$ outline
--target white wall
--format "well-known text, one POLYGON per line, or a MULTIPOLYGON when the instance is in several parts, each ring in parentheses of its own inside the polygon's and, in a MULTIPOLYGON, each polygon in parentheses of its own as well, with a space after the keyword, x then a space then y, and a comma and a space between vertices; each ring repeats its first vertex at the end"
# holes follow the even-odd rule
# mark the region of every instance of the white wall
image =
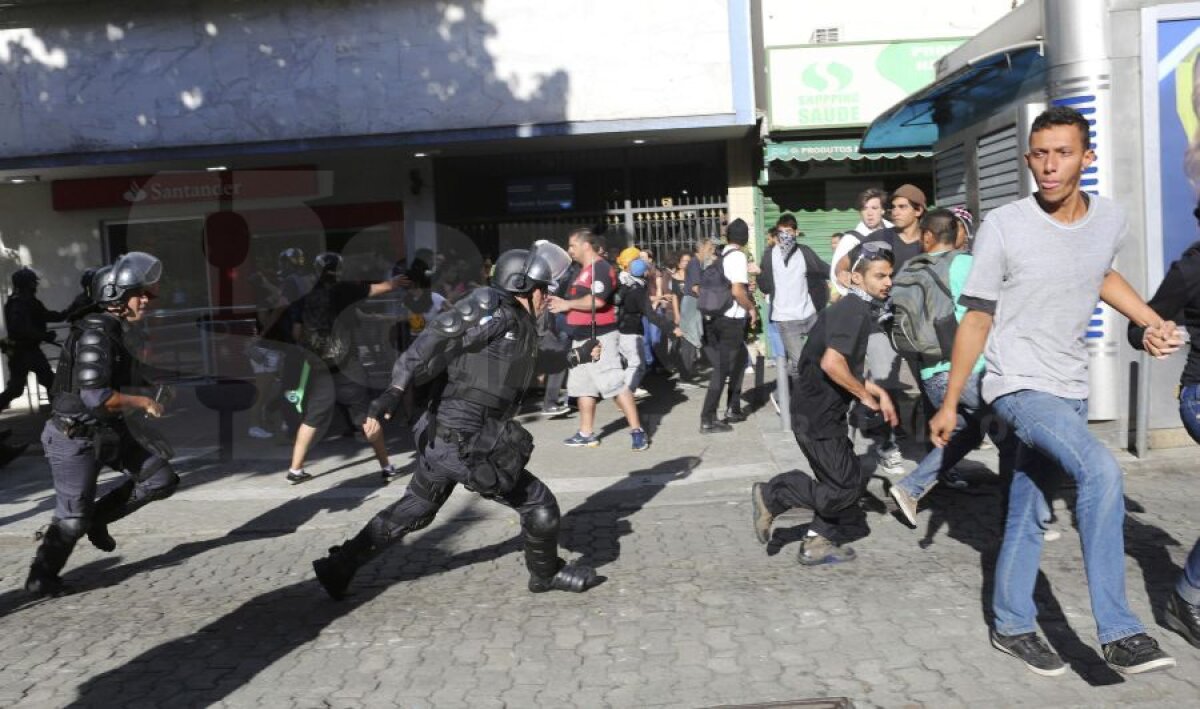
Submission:
POLYGON ((810 43, 813 31, 818 28, 839 27, 841 42, 873 42, 912 39, 973 36, 1013 9, 1013 0, 922 0, 912 3, 897 2, 893 0, 839 0, 835 2, 804 2, 796 0, 763 0, 764 45, 768 47, 810 43))
POLYGON ((53 4, 6 10, 6 29, 0 31, 0 157, 113 150, 626 119, 731 114, 734 110, 729 12, 729 0, 557 0, 477 0, 450 3, 404 0, 349 2, 238 2, 231 0, 152 4, 124 2, 53 4))

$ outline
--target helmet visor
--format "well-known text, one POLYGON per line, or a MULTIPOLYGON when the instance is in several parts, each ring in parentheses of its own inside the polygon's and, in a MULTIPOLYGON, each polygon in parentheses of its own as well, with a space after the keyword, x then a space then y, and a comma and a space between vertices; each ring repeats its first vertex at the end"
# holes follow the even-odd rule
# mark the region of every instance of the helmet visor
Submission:
MULTIPOLYGON (((534 263, 544 266, 546 276, 545 283, 551 283, 557 281, 565 274, 571 263, 571 258, 566 251, 554 243, 544 240, 534 242, 533 249, 533 255, 534 263)), ((542 272, 536 268, 530 270, 538 271, 536 277, 541 279, 542 272)))

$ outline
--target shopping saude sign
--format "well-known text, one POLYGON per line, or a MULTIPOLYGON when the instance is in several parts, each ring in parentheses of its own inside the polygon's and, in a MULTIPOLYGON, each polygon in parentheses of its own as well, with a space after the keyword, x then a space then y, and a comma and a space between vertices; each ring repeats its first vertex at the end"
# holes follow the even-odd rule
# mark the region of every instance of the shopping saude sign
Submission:
POLYGON ((800 129, 867 125, 885 110, 934 80, 937 60, 959 46, 965 40, 950 39, 854 44, 827 44, 772 48, 767 50, 769 101, 768 113, 772 130, 800 129))

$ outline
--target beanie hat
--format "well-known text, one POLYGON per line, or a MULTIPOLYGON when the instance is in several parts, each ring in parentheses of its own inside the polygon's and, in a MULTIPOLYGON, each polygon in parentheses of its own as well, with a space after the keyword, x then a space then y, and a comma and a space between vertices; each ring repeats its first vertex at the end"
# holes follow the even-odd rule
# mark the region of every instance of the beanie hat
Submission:
POLYGON ((743 245, 748 244, 749 236, 749 231, 748 226, 743 219, 739 218, 729 223, 726 231, 727 241, 732 244, 743 245))
POLYGON ((628 270, 632 276, 639 278, 644 277, 648 269, 646 264, 641 258, 637 258, 629 263, 628 270))
POLYGON ((905 198, 913 205, 922 209, 926 207, 926 197, 923 191, 916 186, 906 183, 897 188, 891 195, 892 199, 899 197, 905 198))

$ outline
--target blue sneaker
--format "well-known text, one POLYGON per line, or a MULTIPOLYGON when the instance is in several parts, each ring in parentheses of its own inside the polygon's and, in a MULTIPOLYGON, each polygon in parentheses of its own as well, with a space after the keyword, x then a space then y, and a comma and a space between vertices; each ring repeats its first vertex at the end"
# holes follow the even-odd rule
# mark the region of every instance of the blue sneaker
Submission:
POLYGON ((576 432, 573 436, 563 441, 564 444, 570 447, 596 447, 600 445, 600 441, 596 435, 592 434, 585 436, 580 432, 576 432))
POLYGON ((649 448, 649 442, 645 433, 644 430, 639 428, 634 430, 631 432, 632 442, 632 451, 643 451, 649 448))

